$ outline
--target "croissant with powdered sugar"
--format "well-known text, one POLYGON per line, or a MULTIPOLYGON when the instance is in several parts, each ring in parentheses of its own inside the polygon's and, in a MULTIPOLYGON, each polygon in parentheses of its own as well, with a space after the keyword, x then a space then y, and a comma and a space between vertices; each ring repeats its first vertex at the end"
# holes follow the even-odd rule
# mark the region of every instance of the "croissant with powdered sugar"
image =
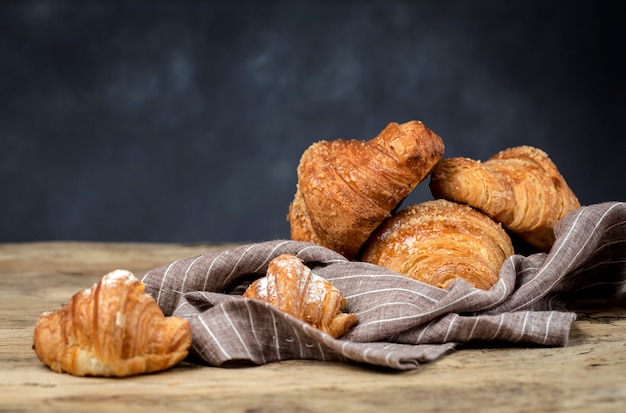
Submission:
POLYGON ((75 294, 66 306, 52 312, 44 312, 37 320, 34 332, 33 347, 38 358, 56 372, 82 376, 122 377, 159 371, 172 367, 186 357, 191 344, 191 331, 188 321, 181 318, 165 317, 155 300, 144 291, 144 285, 130 271, 116 270, 102 277, 100 281, 91 287, 75 294))
POLYGON ((497 282, 500 269, 505 259, 515 253, 510 238, 500 225, 484 214, 466 205, 441 199, 407 206, 382 224, 372 235, 365 246, 361 260, 388 268, 414 279, 441 288, 447 288, 457 278, 463 279, 477 288, 488 290, 497 282))
POLYGON ((254 281, 244 292, 243 297, 252 298, 267 302, 282 311, 287 313, 336 338, 342 336, 358 323, 357 315, 342 312, 346 306, 346 300, 342 292, 325 279, 315 274, 296 256, 289 254, 284 254, 275 258, 270 262, 265 276, 254 281))

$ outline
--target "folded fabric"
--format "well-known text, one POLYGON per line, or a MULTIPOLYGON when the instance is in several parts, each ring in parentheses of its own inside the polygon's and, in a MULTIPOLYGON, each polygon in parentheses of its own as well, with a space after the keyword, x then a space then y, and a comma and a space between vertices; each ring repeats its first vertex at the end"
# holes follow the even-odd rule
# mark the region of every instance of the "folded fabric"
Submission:
POLYGON ((142 280, 165 314, 185 318, 190 321, 193 337, 192 354, 213 367, 240 363, 260 364, 289 359, 308 359, 357 362, 403 370, 415 368, 421 363, 435 360, 463 343, 498 341, 553 346, 566 346, 578 302, 621 300, 626 296, 626 202, 608 202, 579 208, 564 218, 555 229, 556 241, 551 251, 527 256, 515 255, 506 260, 500 271, 498 282, 488 291, 477 289, 462 280, 455 281, 448 290, 444 290, 413 280, 387 269, 367 263, 350 261, 329 249, 309 243, 286 240, 278 240, 249 244, 213 253, 181 259, 148 272, 142 280), (252 280, 265 275, 270 259, 286 253, 296 255, 317 274, 329 280, 345 294, 348 304, 347 311, 358 314, 359 325, 337 340, 266 303, 241 297, 241 292, 252 280))

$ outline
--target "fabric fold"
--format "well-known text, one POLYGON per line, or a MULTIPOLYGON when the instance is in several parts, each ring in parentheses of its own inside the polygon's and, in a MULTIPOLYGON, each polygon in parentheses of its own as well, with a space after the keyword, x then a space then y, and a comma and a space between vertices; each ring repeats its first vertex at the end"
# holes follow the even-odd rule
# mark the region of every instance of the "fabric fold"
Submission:
POLYGON ((565 217, 556 228, 556 243, 549 253, 510 256, 501 268, 498 282, 488 291, 476 289, 462 280, 455 281, 447 291, 413 280, 387 269, 367 263, 350 261, 335 252, 315 244, 288 240, 276 240, 244 245, 222 251, 181 259, 148 272, 142 280, 165 314, 186 318, 190 321, 193 335, 193 354, 211 366, 222 366, 241 362, 259 364, 291 359, 308 359, 362 363, 403 370, 416 368, 422 363, 435 360, 464 343, 497 341, 553 346, 566 346, 579 300, 623 300, 626 293, 626 203, 611 202, 582 207, 565 217), (277 256, 286 253, 297 255, 317 274, 329 280, 345 294, 348 304, 347 311, 356 313, 360 324, 337 340, 266 303, 240 297, 241 292, 252 280, 265 275, 268 263, 277 256))

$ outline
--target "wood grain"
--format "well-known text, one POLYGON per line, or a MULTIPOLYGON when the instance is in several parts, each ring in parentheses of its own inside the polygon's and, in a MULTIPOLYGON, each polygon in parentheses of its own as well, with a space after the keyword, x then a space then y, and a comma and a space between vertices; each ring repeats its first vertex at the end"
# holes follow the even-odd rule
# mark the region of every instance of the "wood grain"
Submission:
POLYGON ((216 368, 185 362, 168 371, 123 379, 82 378, 54 373, 38 361, 32 349, 32 328, 41 311, 56 309, 76 292, 91 285, 111 269, 126 268, 140 277, 149 269, 177 259, 230 247, 226 245, 195 245, 53 242, 49 243, 0 244, 0 412, 82 412, 89 411, 212 412, 369 412, 391 411, 494 412, 537 412, 541 411, 602 412, 626 411, 626 307, 615 307, 589 310, 580 314, 573 327, 568 347, 558 348, 501 346, 481 343, 465 347, 415 371, 395 372, 357 365, 302 361, 281 362, 258 367, 216 368))

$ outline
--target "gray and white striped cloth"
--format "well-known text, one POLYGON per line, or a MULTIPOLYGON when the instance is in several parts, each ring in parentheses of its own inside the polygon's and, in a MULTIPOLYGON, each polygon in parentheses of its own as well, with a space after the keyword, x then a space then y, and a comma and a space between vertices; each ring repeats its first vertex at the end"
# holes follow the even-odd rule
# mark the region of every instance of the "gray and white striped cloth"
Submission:
POLYGON ((617 302, 623 304, 626 296, 626 202, 608 202, 579 208, 563 219, 556 228, 557 241, 551 251, 527 256, 517 255, 510 257, 501 268, 499 280, 489 291, 478 290, 461 280, 456 280, 447 291, 412 280, 382 267, 360 262, 351 262, 333 251, 313 244, 288 240, 277 240, 251 244, 179 260, 147 272, 142 281, 166 315, 187 318, 190 322, 193 336, 192 355, 213 366, 223 366, 242 363, 260 364, 289 359, 309 359, 356 362, 404 370, 418 367, 419 363, 435 360, 463 343, 499 341, 550 346, 566 346, 578 302, 596 300, 601 303, 617 302), (239 296, 249 282, 264 275, 271 259, 285 252, 298 256, 317 274, 329 280, 346 295, 349 311, 358 314, 359 324, 340 339, 335 339, 286 314, 267 304, 239 296))

